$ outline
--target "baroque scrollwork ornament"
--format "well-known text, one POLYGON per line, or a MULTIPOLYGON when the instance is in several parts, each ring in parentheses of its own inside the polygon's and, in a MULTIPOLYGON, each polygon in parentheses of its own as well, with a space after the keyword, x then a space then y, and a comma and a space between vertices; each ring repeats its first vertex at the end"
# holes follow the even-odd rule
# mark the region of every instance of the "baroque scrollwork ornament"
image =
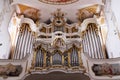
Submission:
POLYGON ((50 20, 53 22, 53 26, 61 27, 65 26, 66 20, 64 17, 66 14, 62 12, 61 13, 61 9, 57 9, 57 12, 56 10, 53 14, 52 12, 53 18, 50 20))

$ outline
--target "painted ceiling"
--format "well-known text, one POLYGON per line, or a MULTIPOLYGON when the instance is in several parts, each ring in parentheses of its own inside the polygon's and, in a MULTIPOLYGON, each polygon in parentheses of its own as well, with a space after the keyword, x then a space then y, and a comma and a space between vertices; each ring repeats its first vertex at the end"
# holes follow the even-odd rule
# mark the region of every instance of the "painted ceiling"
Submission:
POLYGON ((40 0, 17 0, 11 5, 15 5, 17 6, 16 10, 17 8, 16 12, 20 14, 23 14, 28 17, 32 17, 32 19, 36 19, 36 18, 41 20, 41 22, 44 22, 50 19, 52 16, 51 14, 57 10, 57 9, 61 9, 62 12, 66 13, 65 17, 73 22, 77 22, 78 20, 78 16, 77 14, 81 12, 79 11, 84 11, 83 9, 87 10, 88 12, 92 11, 92 13, 98 13, 100 10, 102 4, 102 0, 77 0, 79 1, 75 0, 43 0, 48 2, 47 3, 45 2, 44 2, 40 0), (71 2, 71 4, 67 4, 68 2, 71 2), (63 5, 64 4, 61 4, 61 2, 62 3, 67 3, 63 5), (58 4, 54 4, 54 3, 60 3, 58 4), (49 4, 47 4, 50 2, 52 2, 49 4), (75 1, 77 2, 72 2, 75 1), (52 5, 51 3, 52 3, 53 3, 52 5))
POLYGON ((39 0, 39 1, 49 4, 55 4, 59 5, 62 4, 70 4, 79 0, 39 0))

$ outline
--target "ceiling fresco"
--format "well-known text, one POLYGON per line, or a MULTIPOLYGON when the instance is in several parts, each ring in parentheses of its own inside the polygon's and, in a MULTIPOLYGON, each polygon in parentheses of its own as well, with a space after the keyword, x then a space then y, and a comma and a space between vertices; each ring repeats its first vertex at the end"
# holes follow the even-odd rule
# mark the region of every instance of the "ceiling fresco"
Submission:
POLYGON ((19 14, 21 14, 25 16, 26 17, 28 17, 34 20, 34 21, 40 18, 40 10, 39 10, 35 8, 24 5, 20 4, 18 4, 18 5, 20 12, 19 14))
POLYGON ((79 0, 39 0, 39 1, 49 4, 54 4, 58 5, 65 4, 70 4, 75 2, 79 0))
POLYGON ((41 22, 45 22, 50 19, 51 15, 51 13, 52 13, 57 9, 61 9, 61 11, 65 12, 67 14, 66 17, 68 19, 72 21, 73 22, 78 22, 78 19, 81 19, 81 14, 85 14, 83 13, 88 14, 83 17, 87 18, 85 17, 90 15, 90 17, 95 13, 99 13, 101 7, 100 7, 102 4, 101 0, 23 0, 19 1, 19 0, 15 2, 12 5, 12 6, 17 5, 16 12, 24 15, 27 17, 31 18, 35 21, 39 19, 40 19, 41 22), (80 13, 79 15, 76 13, 80 13))

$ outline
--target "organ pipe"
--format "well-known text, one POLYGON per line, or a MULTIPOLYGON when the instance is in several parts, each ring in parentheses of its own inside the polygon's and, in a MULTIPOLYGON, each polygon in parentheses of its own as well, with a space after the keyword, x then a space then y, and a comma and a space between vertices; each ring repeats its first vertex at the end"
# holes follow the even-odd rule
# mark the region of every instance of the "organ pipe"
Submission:
POLYGON ((61 65, 62 63, 62 57, 58 52, 54 54, 53 57, 53 65, 61 65))
POLYGON ((87 54, 92 58, 105 58, 105 56, 103 54, 102 46, 101 42, 100 37, 96 31, 97 27, 96 29, 96 24, 91 23, 90 25, 89 23, 85 34, 84 35, 82 43, 83 45, 83 50, 85 53, 89 53, 87 54))
POLYGON ((68 66, 71 67, 70 63, 71 59, 70 56, 70 52, 68 50, 68 66))
POLYGON ((36 54, 36 58, 35 67, 43 67, 43 62, 44 64, 43 60, 44 62, 44 54, 42 50, 40 50, 42 49, 38 50, 36 54))
POLYGON ((78 66, 79 64, 79 63, 78 50, 74 47, 72 48, 71 57, 71 66, 78 66))
POLYGON ((32 49, 34 38, 32 35, 31 31, 29 30, 30 26, 27 24, 25 23, 24 22, 20 28, 20 32, 18 33, 18 37, 15 50, 14 51, 13 59, 23 59, 26 55, 27 54, 31 54, 32 53, 32 49))
POLYGON ((38 47, 36 48, 34 54, 34 62, 33 60, 34 67, 37 67, 35 68, 39 67, 44 68, 49 67, 47 68, 52 67, 62 66, 65 67, 63 66, 68 67, 74 67, 72 68, 76 67, 80 67, 81 64, 82 66, 82 60, 79 58, 81 57, 80 54, 80 50, 78 50, 74 45, 70 50, 62 54, 58 51, 53 51, 55 52, 51 53, 45 50, 42 49, 44 48, 38 47))

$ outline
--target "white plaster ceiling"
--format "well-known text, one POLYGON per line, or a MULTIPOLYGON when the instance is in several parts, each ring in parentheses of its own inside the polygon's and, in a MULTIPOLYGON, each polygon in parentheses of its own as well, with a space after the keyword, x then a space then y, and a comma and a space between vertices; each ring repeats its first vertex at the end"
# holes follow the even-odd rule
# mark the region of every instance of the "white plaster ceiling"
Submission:
POLYGON ((79 9, 89 6, 93 5, 98 4, 102 5, 102 0, 80 0, 76 2, 71 4, 61 5, 56 5, 48 4, 41 2, 37 0, 15 0, 13 4, 11 5, 20 4, 21 4, 29 6, 36 8, 40 10, 41 15, 40 19, 41 17, 41 21, 45 21, 49 19, 51 16, 51 12, 52 14, 55 10, 56 12, 56 9, 62 9, 60 10, 64 12, 67 13, 66 17, 74 22, 78 21, 77 20, 77 18, 76 14, 78 10, 79 9))

